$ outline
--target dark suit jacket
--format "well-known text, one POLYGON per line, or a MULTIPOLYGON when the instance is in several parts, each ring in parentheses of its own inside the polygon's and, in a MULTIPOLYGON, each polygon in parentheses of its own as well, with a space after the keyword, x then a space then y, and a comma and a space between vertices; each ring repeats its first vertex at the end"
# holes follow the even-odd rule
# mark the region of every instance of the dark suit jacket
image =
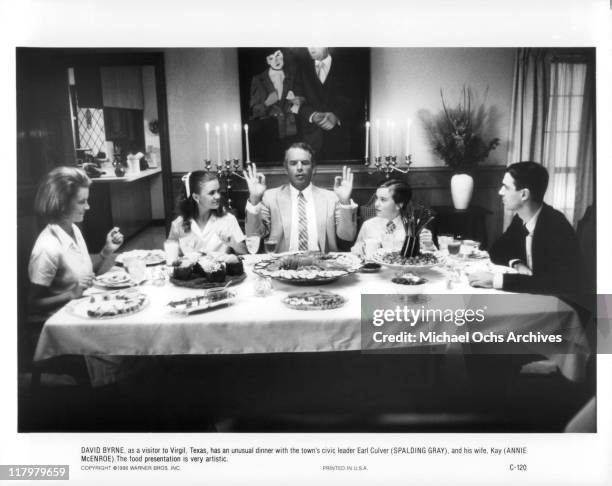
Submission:
POLYGON ((266 69, 265 71, 253 77, 251 82, 250 97, 250 106, 253 118, 258 118, 269 115, 277 115, 283 113, 289 113, 292 104, 286 100, 288 92, 293 89, 293 80, 292 76, 289 72, 285 72, 285 78, 283 82, 283 90, 281 99, 267 108, 264 103, 268 95, 275 92, 275 88, 268 74, 269 69, 266 69))
POLYGON ((303 140, 311 145, 317 154, 318 160, 345 158, 348 154, 350 139, 349 127, 351 123, 351 118, 355 110, 351 103, 356 103, 353 86, 355 81, 351 75, 352 69, 348 66, 343 65, 342 60, 339 56, 332 56, 332 63, 324 84, 320 81, 316 73, 314 61, 310 59, 303 61, 297 73, 294 85, 295 89, 295 95, 304 97, 305 101, 298 113, 303 140), (333 112, 338 118, 341 124, 328 131, 323 130, 313 123, 309 123, 309 119, 313 112, 333 112))
MULTIPOLYGON (((564 294, 584 291, 584 266, 576 233, 563 214, 544 203, 534 229, 532 243, 533 275, 504 274, 503 290, 518 292, 552 294, 564 294)), ((526 262, 525 237, 523 231, 523 222, 516 214, 509 227, 493 245, 490 251, 491 260, 496 264, 508 265, 511 260, 516 259, 526 262)))

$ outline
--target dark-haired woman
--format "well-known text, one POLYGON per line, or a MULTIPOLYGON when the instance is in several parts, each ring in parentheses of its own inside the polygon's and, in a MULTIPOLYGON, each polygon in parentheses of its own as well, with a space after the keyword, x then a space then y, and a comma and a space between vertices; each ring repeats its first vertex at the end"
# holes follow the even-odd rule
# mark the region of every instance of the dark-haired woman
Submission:
POLYGON ((184 186, 179 208, 181 215, 173 221, 168 237, 169 240, 178 241, 182 253, 186 254, 194 252, 218 253, 228 253, 232 251, 238 254, 243 254, 247 252, 244 235, 240 228, 236 219, 223 205, 221 195, 219 191, 220 187, 216 174, 202 171, 193 171, 183 177, 184 186))
POLYGON ((35 199, 35 211, 47 224, 36 240, 30 259, 28 270, 31 284, 30 301, 34 311, 49 311, 59 307, 72 299, 81 297, 85 289, 91 286, 94 274, 98 272, 123 242, 123 237, 118 228, 113 228, 107 235, 105 244, 100 254, 90 255, 82 235, 76 224, 83 221, 85 213, 89 208, 88 203, 90 180, 83 170, 73 167, 57 167, 50 172, 39 187, 35 199))
MULTIPOLYGON (((367 240, 377 240, 377 246, 397 251, 401 250, 406 234, 401 217, 405 214, 411 200, 412 192, 410 187, 403 181, 393 179, 386 181, 377 188, 375 196, 375 204, 376 216, 364 221, 362 225, 354 245, 351 250, 354 253, 361 254, 365 253, 365 244, 367 240)), ((430 247, 432 238, 430 230, 424 229, 420 234, 422 247, 430 247)))

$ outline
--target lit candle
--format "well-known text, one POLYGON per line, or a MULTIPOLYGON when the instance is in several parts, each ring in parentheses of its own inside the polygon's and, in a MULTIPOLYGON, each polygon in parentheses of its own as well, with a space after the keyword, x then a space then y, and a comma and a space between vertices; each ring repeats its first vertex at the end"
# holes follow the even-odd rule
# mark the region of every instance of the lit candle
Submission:
POLYGON ((223 123, 224 144, 224 150, 225 160, 229 160, 230 158, 229 144, 228 127, 227 123, 223 123))
POLYGON ((364 157, 367 161, 369 154, 369 140, 370 126, 370 122, 366 120, 365 128, 366 126, 365 146, 365 157, 364 157))
POLYGON ((205 155, 205 160, 210 160, 210 127, 209 123, 205 123, 206 141, 206 152, 205 150, 206 157, 205 155))
POLYGON ((221 164, 221 143, 220 128, 217 124, 217 126, 215 126, 216 139, 217 143, 217 166, 219 167, 221 164))
POLYGON ((239 160, 240 146, 240 140, 239 125, 235 122, 232 126, 232 159, 239 160))
POLYGON ((390 155, 393 156, 395 155, 394 138, 395 122, 391 120, 390 129, 390 155))
POLYGON ((385 155, 387 156, 391 154, 391 121, 387 119, 386 124, 387 133, 386 140, 386 149, 387 151, 385 155))
POLYGON ((250 152, 249 147, 248 128, 248 124, 245 124, 244 127, 245 136, 246 154, 246 163, 250 163, 250 152))
POLYGON ((376 120, 375 125, 376 129, 375 146, 375 156, 376 158, 380 157, 380 120, 376 120))
POLYGON ((407 161, 409 154, 410 156, 410 137, 411 123, 412 123, 410 118, 407 118, 406 121, 406 159, 407 161))

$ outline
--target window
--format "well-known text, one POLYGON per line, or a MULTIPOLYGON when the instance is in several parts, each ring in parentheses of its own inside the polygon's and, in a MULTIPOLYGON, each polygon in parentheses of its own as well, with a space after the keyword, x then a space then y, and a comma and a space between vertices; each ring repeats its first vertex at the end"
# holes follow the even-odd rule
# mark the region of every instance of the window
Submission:
POLYGON ((549 169, 550 180, 546 198, 546 202, 565 214, 568 220, 574 224, 574 213, 577 178, 577 169, 579 161, 579 149, 581 138, 581 128, 583 124, 587 67, 586 63, 574 62, 552 61, 550 72, 548 119, 546 125, 544 144, 545 150, 546 165, 549 169))

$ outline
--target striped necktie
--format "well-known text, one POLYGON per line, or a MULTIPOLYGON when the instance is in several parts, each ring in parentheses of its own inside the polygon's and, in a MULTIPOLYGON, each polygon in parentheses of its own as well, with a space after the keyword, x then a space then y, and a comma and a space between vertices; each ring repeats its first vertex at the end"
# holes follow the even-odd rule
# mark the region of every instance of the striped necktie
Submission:
POLYGON ((309 238, 308 237, 308 224, 306 208, 306 201, 304 196, 302 192, 300 191, 297 198, 298 200, 298 251, 307 251, 309 238))
POLYGON ((385 234, 393 234, 395 230, 396 226, 394 222, 393 221, 389 221, 386 223, 386 227, 385 234))

